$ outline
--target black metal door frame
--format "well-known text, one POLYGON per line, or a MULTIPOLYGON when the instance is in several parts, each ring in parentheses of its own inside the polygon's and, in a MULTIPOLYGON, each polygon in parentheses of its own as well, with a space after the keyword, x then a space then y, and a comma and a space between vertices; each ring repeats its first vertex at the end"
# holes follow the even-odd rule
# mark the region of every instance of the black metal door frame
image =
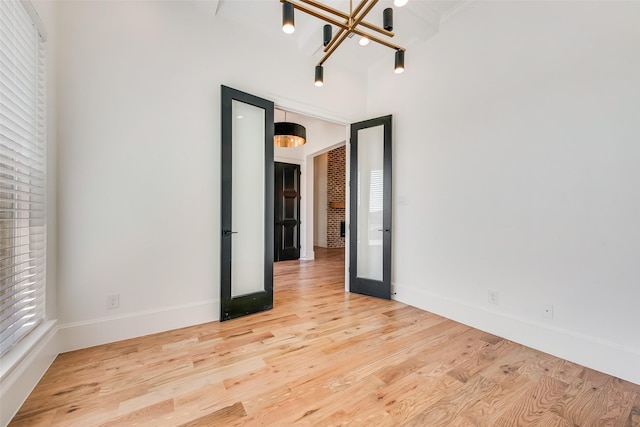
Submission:
POLYGON ((391 226, 392 212, 392 116, 389 115, 352 124, 350 134, 350 197, 349 258, 349 288, 351 292, 387 299, 391 299, 391 254, 392 232, 391 226), (379 126, 384 126, 383 189, 383 215, 382 222, 383 248, 382 252, 383 266, 382 281, 363 278, 357 276, 357 265, 358 255, 357 250, 358 198, 358 131, 379 126))
POLYGON ((273 308, 273 263, 274 251, 273 238, 274 208, 273 204, 274 182, 274 152, 273 145, 274 123, 274 103, 270 101, 237 90, 226 86, 221 86, 221 268, 221 297, 220 320, 224 321, 273 308), (231 273, 233 234, 239 230, 233 230, 232 217, 232 159, 233 123, 232 104, 233 100, 252 105, 265 110, 265 202, 264 219, 265 225, 264 232, 264 291, 233 297, 231 288, 232 280, 231 273))

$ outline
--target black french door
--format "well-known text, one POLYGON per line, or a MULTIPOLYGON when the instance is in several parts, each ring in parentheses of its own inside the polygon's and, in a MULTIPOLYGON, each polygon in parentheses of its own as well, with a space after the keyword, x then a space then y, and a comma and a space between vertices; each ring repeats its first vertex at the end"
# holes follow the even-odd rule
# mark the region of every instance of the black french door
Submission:
POLYGON ((391 196, 392 172, 392 116, 387 116, 352 124, 350 134, 350 247, 349 269, 350 291, 371 296, 387 299, 391 299, 391 228, 392 200, 391 196))
POLYGON ((220 320, 224 321, 273 308, 274 208, 274 164, 273 160, 274 110, 273 102, 222 85, 221 90, 221 147, 221 305, 220 320))

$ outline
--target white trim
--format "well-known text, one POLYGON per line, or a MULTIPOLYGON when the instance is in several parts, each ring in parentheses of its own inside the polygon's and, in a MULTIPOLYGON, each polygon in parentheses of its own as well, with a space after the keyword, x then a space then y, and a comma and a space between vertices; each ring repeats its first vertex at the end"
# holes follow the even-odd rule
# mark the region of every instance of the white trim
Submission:
POLYGON ((33 390, 58 354, 59 350, 57 334, 56 321, 52 320, 44 322, 26 336, 13 348, 0 359, 0 405, 0 425, 7 425, 33 390))
POLYGON ((202 302, 120 315, 80 322, 66 324, 59 326, 60 351, 65 352, 143 336, 216 321, 219 321, 220 303, 219 299, 202 302))
POLYGON ((294 113, 300 114, 325 121, 345 126, 349 126, 350 124, 359 121, 352 117, 337 116, 331 111, 322 109, 311 105, 273 94, 269 93, 264 97, 273 101, 276 109, 294 113))
POLYGON ((428 311, 538 350, 640 385, 640 351, 584 334, 580 334, 548 324, 490 310, 486 308, 434 294, 424 290, 395 283, 396 294, 393 299, 418 308, 428 311))
POLYGON ((293 164, 295 164, 301 166, 303 166, 304 161, 303 159, 295 158, 290 158, 283 156, 274 156, 274 162, 293 164))

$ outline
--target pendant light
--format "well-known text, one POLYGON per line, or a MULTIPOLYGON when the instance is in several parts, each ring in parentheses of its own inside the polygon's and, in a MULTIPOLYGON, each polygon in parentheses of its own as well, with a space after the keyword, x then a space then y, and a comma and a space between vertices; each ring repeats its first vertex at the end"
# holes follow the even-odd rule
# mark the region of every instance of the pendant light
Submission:
POLYGON ((319 65, 315 67, 315 86, 319 87, 323 86, 324 82, 323 81, 323 66, 319 65))
POLYGON ((306 142, 306 131, 305 127, 299 124, 286 121, 286 111, 285 114, 285 122, 276 122, 274 125, 274 147, 286 148, 297 147, 304 145, 306 142))
POLYGON ((325 24, 323 27, 323 45, 326 47, 330 42, 332 38, 332 26, 329 24, 325 24))
POLYGON ((395 65, 394 72, 396 73, 400 73, 404 72, 405 67, 404 64, 404 51, 402 50, 397 50, 395 54, 395 65))
POLYGON ((383 12, 383 28, 388 31, 393 31, 393 9, 391 8, 385 8, 383 12))
POLYGON ((295 30, 294 17, 294 8, 293 4, 285 0, 282 5, 283 19, 283 23, 282 28, 284 32, 288 34, 292 34, 295 30))

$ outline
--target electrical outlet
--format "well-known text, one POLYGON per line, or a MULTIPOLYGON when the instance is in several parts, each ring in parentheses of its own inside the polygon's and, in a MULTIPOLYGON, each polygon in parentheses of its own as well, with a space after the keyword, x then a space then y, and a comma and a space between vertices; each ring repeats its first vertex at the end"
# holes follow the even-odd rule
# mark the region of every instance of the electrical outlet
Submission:
POLYGON ((107 309, 115 309, 119 308, 119 294, 112 294, 114 295, 109 295, 107 298, 107 309))
POLYGON ((488 291, 488 300, 490 303, 498 305, 499 303, 499 291, 495 289, 488 291))
POLYGON ((543 317, 550 318, 548 319, 553 319, 553 305, 551 304, 543 304, 541 308, 543 317))

